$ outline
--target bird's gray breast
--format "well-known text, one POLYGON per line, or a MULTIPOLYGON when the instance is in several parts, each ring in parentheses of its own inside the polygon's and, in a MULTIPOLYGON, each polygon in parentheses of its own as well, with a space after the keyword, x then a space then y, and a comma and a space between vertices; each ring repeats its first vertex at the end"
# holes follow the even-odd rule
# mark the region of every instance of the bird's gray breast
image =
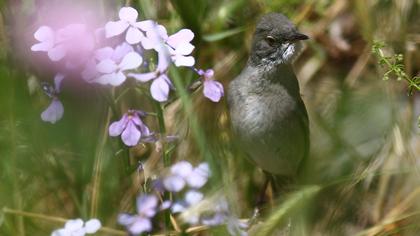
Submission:
MULTIPOLYGON (((262 169, 275 174, 289 175, 295 172, 299 163, 303 156, 303 134, 301 125, 298 121, 297 107, 296 100, 282 84, 274 81, 266 76, 272 76, 260 70, 249 67, 230 84, 228 94, 231 122, 237 138, 242 147, 249 155, 262 169)), ((281 77, 276 80, 280 81, 281 77)))

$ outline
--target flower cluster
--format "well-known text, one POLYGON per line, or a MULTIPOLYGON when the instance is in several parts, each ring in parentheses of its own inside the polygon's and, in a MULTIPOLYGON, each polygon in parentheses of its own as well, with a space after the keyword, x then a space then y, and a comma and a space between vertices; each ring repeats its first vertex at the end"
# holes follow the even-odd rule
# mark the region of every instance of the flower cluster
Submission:
MULTIPOLYGON (((188 29, 182 29, 170 36, 165 27, 152 20, 138 21, 138 11, 131 7, 122 7, 119 12, 117 21, 108 21, 103 28, 92 29, 85 23, 74 23, 55 30, 48 26, 41 26, 33 35, 38 42, 30 48, 35 52, 44 52, 52 62, 57 64, 57 77, 63 79, 68 74, 78 74, 87 82, 110 86, 120 86, 130 77, 141 83, 150 83, 150 94, 157 102, 166 102, 173 87, 168 71, 171 65, 178 67, 188 67, 193 69, 203 83, 203 92, 211 101, 218 102, 223 95, 223 86, 218 82, 213 80, 213 70, 204 71, 193 67, 196 59, 191 55, 195 47, 191 43, 194 38, 194 33, 188 29), (157 64, 153 66, 146 63, 145 52, 153 50, 157 56, 157 64)), ((53 100, 52 104, 42 113, 42 120, 54 123, 61 119, 64 111, 63 104, 58 100, 59 89, 55 88, 51 93, 47 93, 53 100)), ((128 132, 135 131, 133 122, 141 119, 128 119, 127 125, 122 133, 124 142, 129 146, 135 145, 142 135, 137 132, 128 132)), ((110 130, 110 134, 114 136, 119 134, 110 130)), ((136 124, 140 133, 142 125, 136 124)), ((55 83, 58 88, 60 83, 55 83)))
POLYGON ((64 228, 58 229, 52 232, 51 236, 83 236, 87 234, 93 234, 97 232, 102 226, 100 221, 97 219, 92 219, 85 222, 81 219, 71 219, 73 220, 69 220, 65 223, 64 228))
POLYGON ((247 235, 245 230, 247 225, 237 219, 229 210, 228 204, 224 197, 217 198, 216 201, 206 199, 204 195, 200 190, 207 182, 210 176, 210 171, 207 163, 202 163, 195 167, 190 163, 186 161, 181 161, 171 166, 169 173, 156 181, 154 189, 156 193, 172 192, 173 196, 172 201, 159 201, 160 198, 154 194, 150 194, 140 195, 137 199, 137 213, 133 214, 121 213, 118 218, 118 222, 122 225, 126 227, 130 234, 136 235, 153 230, 152 219, 161 211, 168 210, 173 214, 179 215, 181 220, 192 227, 200 224, 209 226, 210 227, 222 225, 226 225, 229 233, 232 235, 247 235))

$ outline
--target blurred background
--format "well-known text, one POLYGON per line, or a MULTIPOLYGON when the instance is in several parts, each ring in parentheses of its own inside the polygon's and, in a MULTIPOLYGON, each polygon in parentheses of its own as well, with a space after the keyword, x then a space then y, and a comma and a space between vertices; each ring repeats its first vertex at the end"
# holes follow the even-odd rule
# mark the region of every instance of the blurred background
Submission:
MULTIPOLYGON (((50 6, 68 4, 72 6, 78 2, 100 13, 95 18, 100 22, 116 18, 120 6, 131 5, 138 10, 141 19, 155 19, 172 33, 182 28, 190 28, 195 33, 194 52, 199 68, 214 68, 216 78, 226 86, 245 66, 255 25, 261 15, 271 12, 281 12, 293 20, 301 31, 311 37, 294 66, 309 114, 311 129, 311 153, 295 192, 282 197, 282 201, 272 201, 267 204, 267 210, 260 223, 251 228, 250 233, 258 233, 266 227, 270 235, 420 235, 420 131, 418 127, 420 111, 420 94, 415 92, 410 97, 407 82, 391 76, 388 80, 382 80, 387 69, 380 66, 378 57, 371 52, 375 40, 385 42, 383 52, 387 55, 403 54, 404 70, 408 77, 418 76, 420 69, 420 2, 416 0, 214 0, 149 0, 115 1, 12 0, 0 2, 0 207, 0 235, 49 235, 52 230, 61 227, 63 219, 98 217, 106 227, 122 230, 116 223, 117 213, 124 211, 133 211, 135 198, 144 184, 161 170, 160 156, 156 151, 158 145, 142 144, 130 150, 123 148, 118 138, 108 138, 105 126, 108 122, 119 119, 119 114, 110 113, 106 102, 101 94, 109 92, 107 88, 87 84, 77 78, 64 83, 61 98, 65 108, 64 118, 54 125, 41 121, 40 114, 50 102, 39 85, 43 81, 52 82, 53 73, 29 50, 34 41, 33 34, 45 17, 45 9, 50 6), (143 163, 145 171, 141 175, 136 169, 139 162, 143 163), (275 226, 279 228, 291 228, 287 232, 271 230, 275 226)), ((171 159, 186 159, 197 163, 206 160, 210 162, 214 173, 209 192, 224 192, 233 204, 233 211, 242 218, 249 218, 264 180, 262 172, 243 157, 230 132, 226 101, 214 103, 202 98, 201 91, 196 91, 185 99, 177 99, 176 93, 164 110, 167 134, 179 135, 179 142, 165 146, 171 159)), ((155 106, 131 90, 117 106, 119 113, 130 107, 151 110, 155 106)), ((194 77, 189 70, 180 70, 177 74, 186 87, 194 77)), ((153 130, 158 130, 159 123, 153 117, 146 121, 153 130)), ((225 235, 221 232, 204 230, 194 235, 225 235)), ((108 232, 99 235, 115 235, 108 232)))

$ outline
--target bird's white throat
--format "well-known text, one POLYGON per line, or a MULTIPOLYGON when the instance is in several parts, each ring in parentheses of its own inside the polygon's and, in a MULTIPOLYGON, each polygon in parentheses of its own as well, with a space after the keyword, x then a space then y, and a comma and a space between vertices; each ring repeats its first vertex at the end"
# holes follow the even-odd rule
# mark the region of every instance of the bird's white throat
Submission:
POLYGON ((295 43, 289 43, 281 45, 277 51, 269 58, 266 58, 262 59, 262 63, 260 65, 264 71, 269 71, 280 64, 290 64, 294 62, 299 55, 302 47, 302 45, 299 41, 295 43))

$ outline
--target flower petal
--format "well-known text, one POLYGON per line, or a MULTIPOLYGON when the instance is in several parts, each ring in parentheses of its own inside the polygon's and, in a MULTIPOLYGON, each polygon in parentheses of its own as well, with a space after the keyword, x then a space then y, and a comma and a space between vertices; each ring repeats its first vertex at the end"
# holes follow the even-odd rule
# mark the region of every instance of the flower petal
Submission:
POLYGON ((72 233, 67 230, 63 229, 59 229, 54 231, 53 231, 51 235, 52 236, 73 236, 70 234, 72 233))
POLYGON ((163 180, 163 184, 166 189, 167 190, 171 192, 177 192, 181 191, 184 187, 186 183, 184 179, 180 176, 176 175, 172 175, 167 177, 163 180))
POLYGON ((128 227, 129 232, 135 235, 138 235, 144 232, 148 232, 151 231, 152 227, 151 221, 147 218, 142 218, 140 217, 136 219, 136 220, 132 225, 128 227))
POLYGON ((135 52, 131 52, 127 54, 126 54, 123 59, 119 65, 120 70, 124 71, 125 70, 135 69, 141 65, 143 60, 141 56, 137 53, 135 52))
POLYGON ((81 77, 87 82, 89 83, 93 82, 91 80, 95 78, 98 74, 98 72, 96 69, 96 64, 95 60, 88 60, 86 63, 84 68, 81 73, 81 77))
POLYGON ((179 44, 175 49, 175 53, 177 54, 184 55, 189 55, 194 50, 194 46, 192 44, 188 43, 183 43, 179 44))
POLYGON ((191 30, 187 29, 183 29, 170 36, 169 37, 167 41, 168 44, 174 48, 177 48, 179 44, 192 41, 193 37, 194 39, 194 34, 191 30))
POLYGON ((214 75, 214 70, 212 69, 208 69, 203 73, 205 74, 203 74, 205 78, 209 79, 213 77, 214 75))
POLYGON ((134 27, 129 27, 127 32, 126 35, 126 41, 130 44, 138 44, 144 37, 143 33, 138 29, 134 27))
POLYGON ((119 214, 117 220, 119 224, 127 226, 128 225, 129 225, 133 224, 136 219, 137 218, 133 216, 128 214, 122 213, 123 214, 119 214))
POLYGON ((106 59, 110 59, 112 56, 115 50, 110 47, 105 47, 103 48, 97 49, 95 52, 95 58, 100 61, 102 61, 106 59))
POLYGON ((114 76, 112 80, 110 80, 110 85, 114 86, 118 86, 122 84, 126 79, 126 78, 125 74, 120 71, 118 73, 114 73, 114 76))
POLYGON ((178 213, 182 212, 186 210, 186 207, 185 207, 183 202, 175 202, 171 208, 171 212, 174 213, 178 213))
POLYGON ((141 135, 140 131, 137 128, 133 122, 130 121, 129 120, 125 129, 121 135, 122 141, 128 146, 133 146, 137 145, 140 139, 141 135))
POLYGON ((204 96, 208 98, 212 101, 215 102, 219 102, 222 96, 223 98, 224 94, 224 90, 223 86, 220 82, 212 80, 205 80, 203 84, 203 92, 204 96))
POLYGON ((45 51, 45 52, 49 50, 53 47, 53 44, 46 42, 43 42, 35 44, 31 47, 31 51, 45 51))
POLYGON ((147 50, 153 49, 156 46, 156 42, 146 37, 144 37, 141 41, 142 47, 147 50))
POLYGON ((149 20, 145 20, 143 21, 142 21, 134 23, 134 26, 140 29, 145 32, 150 30, 154 28, 155 26, 156 28, 157 23, 155 21, 149 20))
POLYGON ((156 73, 154 72, 151 72, 147 73, 129 73, 128 76, 131 77, 132 77, 141 82, 147 82, 151 80, 152 79, 156 78, 156 73))
POLYGON ((71 219, 73 220, 68 220, 65 224, 64 228, 67 230, 74 231, 78 229, 81 229, 83 226, 83 220, 79 219, 71 219))
POLYGON ((159 102, 163 102, 167 100, 168 98, 170 87, 168 83, 165 78, 166 77, 167 79, 167 76, 166 75, 162 75, 153 81, 150 87, 151 94, 154 99, 159 102))
POLYGON ((205 185, 210 175, 210 171, 209 167, 207 163, 203 163, 198 166, 199 167, 194 168, 194 169, 188 177, 186 177, 186 180, 189 186, 195 188, 200 188, 205 185))
POLYGON ((129 52, 133 52, 134 50, 132 46, 125 42, 121 43, 123 44, 118 45, 115 49, 111 58, 113 60, 116 62, 121 62, 121 61, 129 52))
POLYGON ((135 23, 137 19, 138 15, 138 14, 137 10, 131 7, 122 7, 119 12, 119 18, 124 21, 131 23, 135 23))
POLYGON ((48 51, 48 55, 51 60, 54 61, 58 61, 62 59, 66 54, 66 49, 64 45, 60 45, 58 46, 57 46, 48 51))
POLYGON ((156 214, 156 210, 158 203, 158 198, 154 195, 144 195, 137 198, 137 210, 140 215, 143 215, 148 217, 152 217, 156 214))
POLYGON ((157 50, 158 54, 158 60, 157 71, 162 72, 166 71, 169 66, 171 59, 169 51, 167 47, 162 46, 157 50))
POLYGON ((181 55, 176 55, 174 61, 174 62, 177 67, 184 66, 190 67, 194 65, 195 64, 195 60, 194 57, 190 56, 186 57, 181 55))
POLYGON ((112 123, 109 127, 109 135, 114 137, 117 136, 121 135, 121 134, 124 130, 126 127, 128 122, 128 118, 127 114, 124 114, 122 118, 118 121, 112 123))
POLYGON ((190 175, 190 174, 193 170, 193 166, 189 162, 185 161, 181 161, 177 163, 173 165, 172 165, 171 169, 171 173, 177 175, 181 176, 182 177, 186 177, 190 175))
POLYGON ((198 203, 202 200, 204 196, 203 193, 193 190, 191 190, 187 192, 185 196, 185 201, 191 206, 192 206, 198 203))
POLYGON ((61 73, 57 73, 54 78, 55 92, 58 93, 60 92, 61 84, 62 81, 65 77, 65 75, 61 73))
POLYGON ((54 98, 51 103, 46 110, 43 111, 41 115, 41 119, 46 122, 49 122, 53 124, 55 123, 62 118, 64 112, 64 108, 62 103, 58 99, 54 98))
POLYGON ((54 41, 54 32, 51 27, 45 26, 41 26, 34 34, 34 38, 41 42, 52 41, 54 41))
POLYGON ((116 36, 121 34, 129 27, 129 23, 122 21, 111 21, 105 24, 105 32, 106 38, 108 38, 116 36))
POLYGON ((101 222, 97 219, 92 219, 88 221, 85 224, 85 229, 86 233, 91 234, 95 233, 102 227, 101 222))
POLYGON ((117 64, 112 60, 111 59, 107 59, 100 61, 98 65, 97 63, 96 69, 98 72, 108 74, 116 71, 118 68, 117 64))

